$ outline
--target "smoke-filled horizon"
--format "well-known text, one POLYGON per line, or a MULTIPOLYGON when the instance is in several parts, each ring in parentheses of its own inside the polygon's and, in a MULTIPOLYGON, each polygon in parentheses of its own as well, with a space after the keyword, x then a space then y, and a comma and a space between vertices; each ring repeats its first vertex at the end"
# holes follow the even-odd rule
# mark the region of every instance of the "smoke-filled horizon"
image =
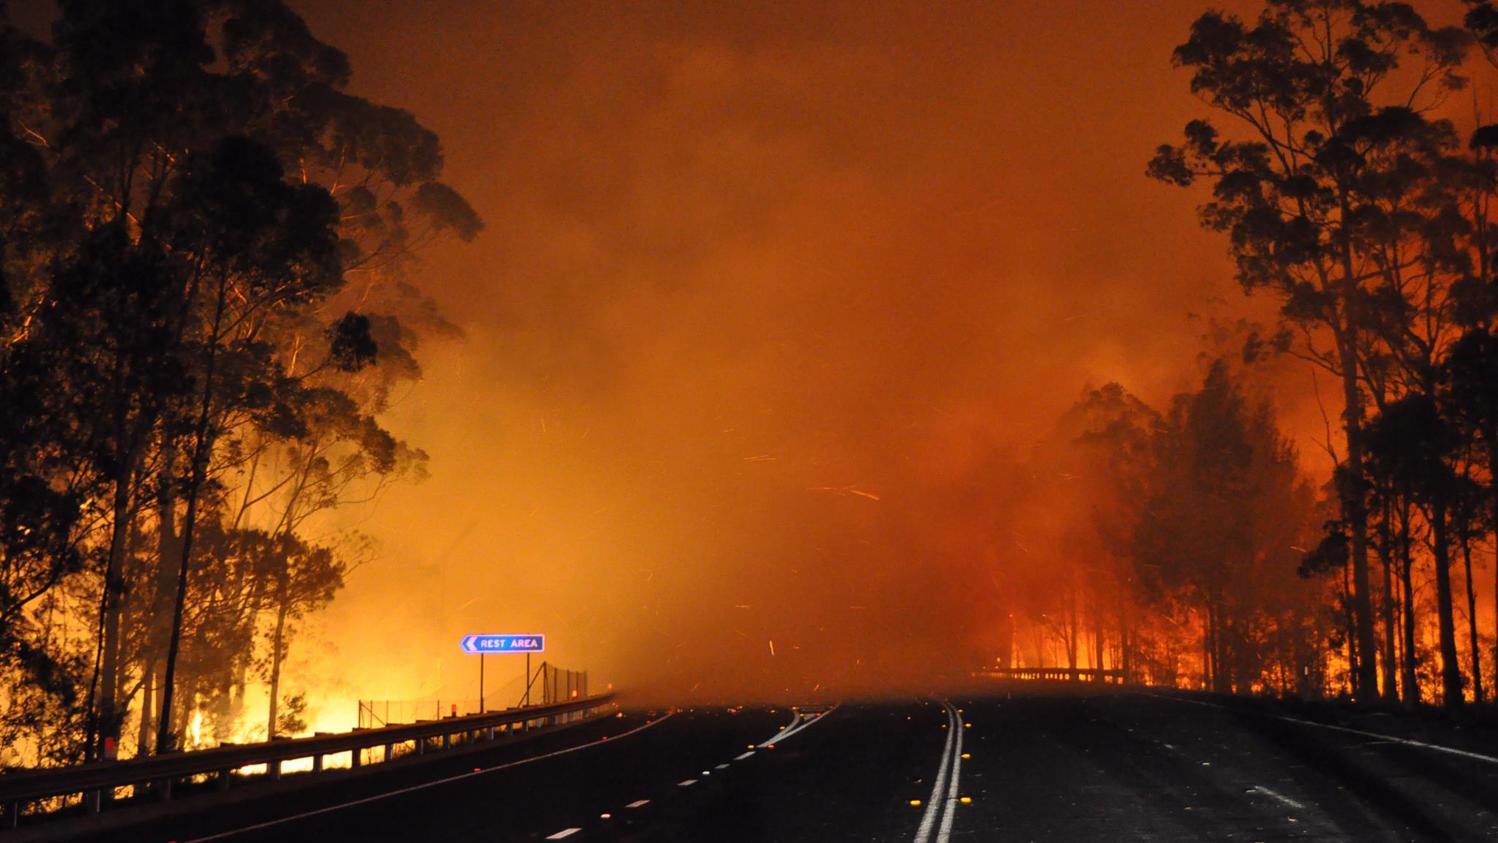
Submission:
MULTIPOLYGON (((397 487, 348 518, 381 542, 375 561, 358 570, 292 658, 314 660, 348 698, 472 695, 477 666, 456 648, 463 632, 547 632, 551 658, 654 700, 792 697, 926 686, 992 657, 994 620, 1012 604, 1004 570, 1040 575, 1057 561, 1032 554, 1005 515, 1025 503, 1015 474, 1085 389, 1116 380, 1157 407, 1200 382, 1209 319, 1273 318, 1275 302, 1241 295, 1220 239, 1197 228, 1194 196, 1144 178, 1151 151, 1202 110, 1169 55, 1201 10, 1200 2, 972 4, 878 8, 862 3, 750 5, 335 2, 299 2, 314 32, 350 54, 356 93, 411 110, 443 138, 449 178, 488 223, 482 237, 427 255, 419 281, 467 336, 423 347, 424 378, 391 412, 392 428, 432 455, 427 482, 397 487)), ((1275 401, 1309 471, 1324 478, 1323 425, 1307 367, 1284 368, 1275 401)), ((520 673, 517 662, 490 659, 491 688, 520 673)))

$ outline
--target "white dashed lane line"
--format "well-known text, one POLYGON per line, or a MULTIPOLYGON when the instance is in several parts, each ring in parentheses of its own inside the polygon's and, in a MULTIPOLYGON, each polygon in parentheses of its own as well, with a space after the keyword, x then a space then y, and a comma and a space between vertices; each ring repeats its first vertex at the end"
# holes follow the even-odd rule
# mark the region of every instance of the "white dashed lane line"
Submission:
MULTIPOLYGON (((316 809, 212 834, 190 840, 185 843, 204 843, 292 822, 431 788, 576 752, 608 742, 612 738, 605 736, 598 740, 484 768, 476 768, 472 771, 430 781, 316 809)), ((627 731, 611 736, 614 741, 642 732, 675 715, 673 711, 627 731)))
MULTIPOLYGON (((838 706, 834 705, 824 710, 813 713, 793 712, 792 720, 775 735, 756 746, 760 748, 770 747, 804 730, 824 717, 838 706)), ((544 839, 553 840, 564 839, 580 832, 582 828, 567 828, 544 839)), ((945 840, 951 826, 951 817, 944 817, 940 839, 945 840)), ((756 750, 752 748, 734 757, 733 761, 742 761, 756 755, 756 750)), ((625 805, 625 809, 638 809, 648 804, 650 800, 640 799, 625 805)), ((699 782, 699 778, 688 778, 677 783, 678 787, 684 788, 693 786, 699 782)), ((717 764, 713 769, 719 771, 726 770, 731 762, 717 764)), ((954 775, 951 787, 954 801, 957 786, 954 775)), ((707 777, 713 774, 711 770, 702 770, 700 776, 707 777)), ((610 815, 604 813, 601 818, 608 819, 610 815)), ((960 748, 960 734, 957 744, 960 748)), ((956 710, 952 707, 953 717, 956 710)))
POLYGON ((1252 790, 1256 792, 1269 797, 1292 809, 1299 810, 1305 810, 1306 806, 1302 803, 1296 800, 1290 798, 1267 787, 1262 785, 1257 785, 1252 790))

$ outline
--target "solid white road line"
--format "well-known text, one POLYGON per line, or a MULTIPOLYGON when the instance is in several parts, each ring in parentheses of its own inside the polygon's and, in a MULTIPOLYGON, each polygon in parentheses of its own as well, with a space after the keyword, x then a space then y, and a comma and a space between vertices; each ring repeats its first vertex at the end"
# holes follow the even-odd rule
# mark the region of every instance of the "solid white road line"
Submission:
MULTIPOLYGON (((1445 746, 1342 726, 1317 722, 1289 716, 1272 714, 1267 716, 1288 722, 1372 738, 1382 741, 1406 745, 1489 763, 1498 764, 1498 757, 1491 756, 1445 746)), ((1145 692, 1145 696, 1232 711, 1236 710, 1227 706, 1202 700, 1195 700, 1169 695, 1145 692)))
POLYGON ((581 828, 575 827, 568 828, 550 835, 544 839, 551 840, 558 840, 567 838, 581 831, 581 828))
POLYGON ((1286 806, 1296 810, 1305 810, 1306 806, 1302 803, 1288 797, 1262 785, 1258 785, 1253 788, 1254 791, 1270 797, 1286 806))
POLYGON ((814 715, 796 714, 791 723, 788 727, 772 737, 757 745, 758 748, 765 748, 775 745, 808 728, 836 709, 839 705, 835 704, 825 710, 814 715))
POLYGON ((956 809, 959 803, 959 785, 963 739, 965 728, 961 715, 952 704, 947 703, 954 719, 954 729, 956 733, 956 739, 951 758, 952 763, 944 811, 936 838, 937 843, 949 843, 956 809))
POLYGON ((802 723, 801 715, 797 712, 793 712, 792 720, 775 735, 757 745, 760 748, 765 748, 793 734, 802 723))
POLYGON ((394 796, 415 792, 481 775, 579 751, 639 733, 675 715, 674 711, 618 735, 567 748, 474 771, 464 773, 337 804, 184 841, 190 843, 222 839, 311 817, 334 812, 347 808, 383 800, 394 796))
POLYGON ((735 761, 741 761, 746 759, 754 755, 756 751, 750 750, 739 755, 734 758, 735 761))
POLYGON ((941 802, 945 788, 954 740, 954 734, 960 727, 954 715, 954 709, 949 705, 945 705, 948 721, 947 734, 936 779, 915 837, 915 843, 927 843, 931 838, 932 831, 938 817, 942 813, 941 802))
POLYGON ((625 807, 631 809, 637 809, 642 807, 651 801, 647 799, 639 799, 626 805, 625 807))

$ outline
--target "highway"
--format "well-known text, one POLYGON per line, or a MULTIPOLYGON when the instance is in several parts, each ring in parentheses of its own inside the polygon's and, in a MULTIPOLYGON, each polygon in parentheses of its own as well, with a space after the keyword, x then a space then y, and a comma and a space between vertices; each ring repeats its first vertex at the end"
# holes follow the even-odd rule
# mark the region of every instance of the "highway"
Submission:
POLYGON ((1314 722, 1320 714, 1178 694, 1018 685, 970 698, 845 703, 796 711, 778 707, 637 712, 595 721, 524 744, 433 756, 432 760, 342 779, 256 797, 251 786, 229 797, 203 797, 194 812, 100 834, 94 839, 166 841, 423 840, 460 841, 914 841, 920 843, 984 840, 1498 840, 1498 734, 1382 715, 1343 715, 1338 723, 1314 722))

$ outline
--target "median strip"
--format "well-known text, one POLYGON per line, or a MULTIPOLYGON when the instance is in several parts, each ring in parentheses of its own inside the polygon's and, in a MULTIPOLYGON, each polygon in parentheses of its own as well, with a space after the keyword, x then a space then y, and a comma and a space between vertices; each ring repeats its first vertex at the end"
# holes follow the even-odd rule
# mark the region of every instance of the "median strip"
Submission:
MULTIPOLYGON (((964 724, 957 708, 947 701, 944 705, 948 719, 946 726, 947 734, 936 779, 915 836, 915 843, 930 843, 933 839, 939 843, 946 843, 950 838, 958 796, 964 724)), ((912 806, 919 806, 919 800, 911 800, 912 806)))

